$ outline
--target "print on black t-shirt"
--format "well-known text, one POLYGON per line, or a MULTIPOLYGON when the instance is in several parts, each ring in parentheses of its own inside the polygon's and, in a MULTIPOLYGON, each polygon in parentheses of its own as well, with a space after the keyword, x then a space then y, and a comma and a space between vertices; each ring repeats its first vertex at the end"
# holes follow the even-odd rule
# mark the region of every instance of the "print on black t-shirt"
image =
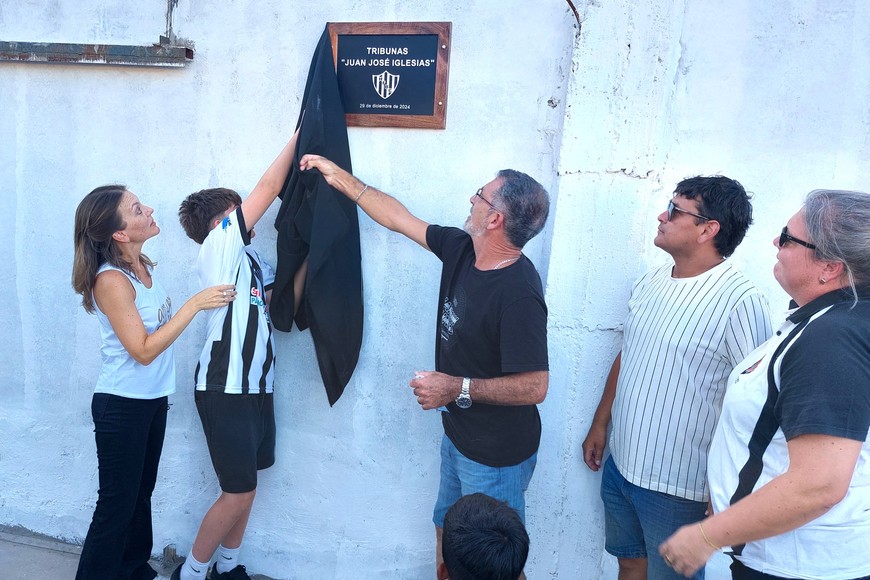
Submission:
POLYGON ((452 348, 456 341, 451 340, 454 336, 456 332, 460 331, 465 318, 466 310, 466 298, 464 289, 460 287, 455 289, 455 295, 452 299, 449 297, 445 297, 440 319, 440 335, 443 348, 448 349, 452 348))

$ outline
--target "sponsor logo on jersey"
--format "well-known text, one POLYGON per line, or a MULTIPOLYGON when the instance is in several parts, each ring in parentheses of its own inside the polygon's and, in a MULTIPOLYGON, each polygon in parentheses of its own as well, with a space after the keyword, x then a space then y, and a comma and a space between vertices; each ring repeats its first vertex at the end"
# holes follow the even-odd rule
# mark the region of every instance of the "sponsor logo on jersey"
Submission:
POLYGON ((251 287, 251 294, 250 303, 259 307, 265 308, 265 302, 262 297, 262 293, 257 287, 251 287))

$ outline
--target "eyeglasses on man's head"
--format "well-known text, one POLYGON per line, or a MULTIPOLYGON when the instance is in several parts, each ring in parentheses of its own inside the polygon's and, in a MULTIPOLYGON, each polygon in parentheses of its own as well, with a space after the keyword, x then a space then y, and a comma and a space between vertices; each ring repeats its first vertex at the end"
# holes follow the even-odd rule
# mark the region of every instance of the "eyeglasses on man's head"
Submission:
POLYGON ((483 196, 482 194, 483 190, 483 186, 476 191, 475 196, 482 200, 491 208, 496 211, 502 211, 483 196))

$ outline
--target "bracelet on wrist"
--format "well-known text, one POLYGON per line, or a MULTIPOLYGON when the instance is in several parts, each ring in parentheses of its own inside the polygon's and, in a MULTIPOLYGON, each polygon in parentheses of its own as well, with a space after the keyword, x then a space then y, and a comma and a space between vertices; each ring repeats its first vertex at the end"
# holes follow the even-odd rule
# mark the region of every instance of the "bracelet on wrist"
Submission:
POLYGON ((708 538, 703 527, 701 522, 699 522, 698 525, 699 529, 704 540, 707 544, 715 550, 717 551, 721 550, 721 548, 712 543, 708 538))

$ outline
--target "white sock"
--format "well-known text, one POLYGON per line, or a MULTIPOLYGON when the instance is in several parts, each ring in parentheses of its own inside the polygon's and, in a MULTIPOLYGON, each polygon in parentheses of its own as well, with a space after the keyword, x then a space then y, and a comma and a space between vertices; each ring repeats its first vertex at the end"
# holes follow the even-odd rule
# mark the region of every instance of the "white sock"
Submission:
POLYGON ((190 551, 181 570, 180 577, 181 580, 205 580, 208 569, 208 562, 203 563, 198 561, 194 558, 192 550, 190 551))
POLYGON ((216 565, 217 572, 221 574, 228 572, 235 568, 238 564, 238 559, 241 548, 230 549, 220 545, 217 551, 216 565))

